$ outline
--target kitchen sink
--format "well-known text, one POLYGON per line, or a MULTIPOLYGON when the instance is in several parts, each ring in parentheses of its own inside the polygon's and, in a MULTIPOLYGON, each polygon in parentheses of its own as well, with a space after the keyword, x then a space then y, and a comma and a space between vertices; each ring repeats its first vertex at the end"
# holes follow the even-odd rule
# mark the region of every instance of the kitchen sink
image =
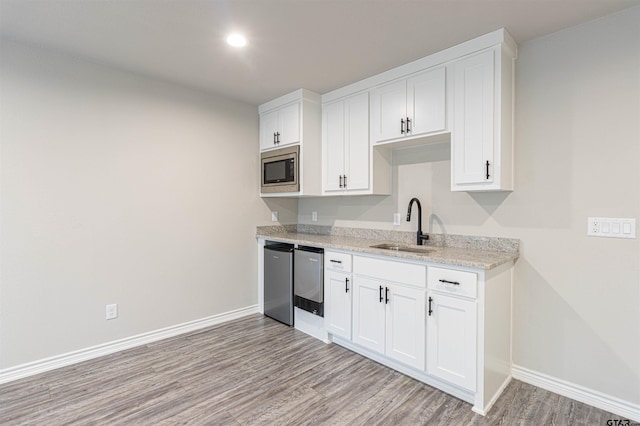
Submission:
POLYGON ((387 250, 407 252, 416 253, 426 254, 431 252, 434 250, 429 248, 424 248, 399 244, 395 243, 384 243, 370 246, 372 248, 382 249, 387 250))

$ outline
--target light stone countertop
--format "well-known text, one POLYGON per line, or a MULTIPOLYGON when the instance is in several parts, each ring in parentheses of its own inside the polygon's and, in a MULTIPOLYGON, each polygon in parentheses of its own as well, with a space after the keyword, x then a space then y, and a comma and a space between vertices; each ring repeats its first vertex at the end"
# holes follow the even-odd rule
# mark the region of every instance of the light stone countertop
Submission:
MULTIPOLYGON (((489 244, 494 240, 512 242, 518 240, 492 239, 485 237, 461 237, 471 240, 464 246, 450 246, 444 245, 441 238, 435 238, 438 242, 422 246, 410 245, 414 247, 429 248, 429 253, 416 253, 373 248, 369 246, 384 243, 398 243, 398 238, 390 238, 386 240, 367 238, 351 235, 343 235, 297 232, 288 225, 288 229, 284 227, 258 227, 256 237, 272 241, 320 247, 327 249, 334 249, 428 262, 488 270, 495 268, 506 263, 515 261, 519 256, 517 243, 504 250, 495 250, 495 245, 489 244), (481 244, 474 244, 479 240, 481 244)), ((350 234, 359 234, 355 231, 350 234)), ((457 241, 462 238, 458 235, 457 241)), ((364 231, 364 235, 370 236, 364 231)))

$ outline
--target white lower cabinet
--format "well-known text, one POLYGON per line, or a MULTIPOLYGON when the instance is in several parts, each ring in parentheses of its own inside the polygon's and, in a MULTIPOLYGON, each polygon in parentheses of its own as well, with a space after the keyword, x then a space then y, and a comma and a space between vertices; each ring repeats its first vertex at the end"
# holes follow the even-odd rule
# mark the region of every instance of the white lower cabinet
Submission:
POLYGON ((427 353, 427 373, 447 381, 470 391, 476 391, 477 353, 477 330, 478 326, 476 297, 477 293, 477 274, 448 268, 428 267, 427 273, 428 279, 427 353))
POLYGON ((476 270, 462 267, 436 266, 417 262, 397 261, 392 258, 329 253, 328 261, 325 251, 326 328, 338 343, 473 404, 473 411, 485 415, 511 378, 510 349, 511 263, 489 270, 476 270))
POLYGON ((325 251, 324 262, 325 262, 324 275, 325 301, 325 328, 328 333, 350 340, 352 337, 352 308, 353 286, 351 271, 351 255, 346 253, 325 251))
POLYGON ((353 341, 369 349, 382 353, 385 351, 385 307, 382 296, 383 290, 382 282, 377 280, 356 276, 354 280, 354 300, 353 311, 354 315, 353 326, 353 341))
POLYGON ((373 279, 355 275, 354 280, 354 306, 353 341, 367 348, 386 355, 388 357, 420 370, 424 369, 425 351, 425 291, 396 285, 373 279))
MULTIPOLYGON (((366 258, 354 257, 353 342, 417 369, 425 370, 425 289, 390 282, 382 278, 362 276, 361 273, 372 273, 370 268, 357 269, 358 260, 368 263, 372 260, 366 258)), ((398 262, 398 268, 406 266, 398 262)), ((411 269, 416 265, 405 265, 411 269)))
POLYGON ((476 300, 466 300, 429 291, 428 297, 427 340, 427 373, 457 385, 472 392, 476 390, 476 300))
POLYGON ((385 354, 390 357, 420 370, 424 369, 425 363, 425 291, 420 289, 414 289, 388 284, 388 294, 386 308, 386 315, 385 354))
POLYGON ((327 332, 347 339, 351 339, 352 296, 353 292, 351 274, 328 270, 325 274, 325 324, 327 332))

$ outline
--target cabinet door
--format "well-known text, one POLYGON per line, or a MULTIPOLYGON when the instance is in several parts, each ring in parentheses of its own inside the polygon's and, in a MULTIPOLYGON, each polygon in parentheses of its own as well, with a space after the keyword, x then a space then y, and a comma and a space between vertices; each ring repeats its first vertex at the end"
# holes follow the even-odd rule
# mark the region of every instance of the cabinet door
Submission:
POLYGON ((369 156, 370 152, 369 131, 369 97, 367 92, 359 95, 346 99, 344 103, 345 141, 345 164, 346 190, 367 190, 369 187, 369 156))
POLYGON ((401 80, 378 88, 372 91, 372 134, 374 142, 381 142, 406 136, 400 120, 406 120, 406 103, 407 99, 406 94, 406 80, 401 80))
POLYGON ((407 114, 412 120, 410 124, 410 135, 414 136, 417 135, 441 132, 446 131, 446 80, 445 82, 446 70, 443 66, 434 70, 429 71, 407 79, 407 114))
POLYGON ((387 285, 388 292, 385 296, 388 301, 386 305, 386 345, 385 351, 387 356, 420 370, 425 370, 425 305, 426 299, 424 290, 406 288, 395 285, 387 285))
POLYGON ((384 353, 385 347, 385 307, 384 300, 381 302, 379 297, 380 293, 380 287, 384 288, 383 284, 379 281, 357 276, 354 276, 353 311, 353 342, 380 353, 384 353))
POLYGON ((346 274, 333 271, 325 271, 325 290, 327 294, 325 296, 325 324, 327 332, 351 340, 351 322, 352 307, 351 303, 353 290, 350 274, 346 274))
POLYGON ((492 169, 495 165, 494 156, 494 51, 487 51, 454 63, 454 110, 452 138, 452 186, 459 184, 492 183, 494 174, 492 169), (489 164, 489 173, 487 173, 487 160, 489 164))
POLYGON ((345 151, 344 146, 345 142, 344 107, 344 100, 323 106, 323 114, 322 121, 323 129, 322 133, 323 153, 324 156, 323 161, 324 166, 323 175, 324 191, 342 191, 342 177, 344 174, 344 157, 345 151))
POLYGON ((476 302, 471 300, 465 300, 429 291, 432 313, 427 318, 427 373, 472 391, 476 391, 476 355, 477 351, 476 332, 477 321, 476 314, 476 302))
POLYGON ((260 149, 263 150, 277 147, 276 140, 274 134, 278 132, 278 110, 265 113, 260 115, 260 149))
POLYGON ((278 112, 278 126, 280 134, 280 142, 277 146, 282 146, 301 142, 300 141, 300 102, 281 108, 278 112))

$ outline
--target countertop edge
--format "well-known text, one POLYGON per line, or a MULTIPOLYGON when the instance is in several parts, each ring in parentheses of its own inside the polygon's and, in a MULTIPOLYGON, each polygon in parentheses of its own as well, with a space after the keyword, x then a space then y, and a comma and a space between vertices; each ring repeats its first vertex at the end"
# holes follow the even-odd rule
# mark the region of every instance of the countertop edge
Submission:
MULTIPOLYGON (((483 261, 474 261, 462 259, 454 257, 433 257, 427 254, 421 254, 393 251, 371 248, 367 246, 379 243, 382 241, 363 239, 356 239, 368 245, 366 246, 339 244, 333 243, 329 241, 317 241, 318 235, 311 234, 309 239, 301 238, 299 232, 294 236, 283 233, 272 234, 264 233, 257 233, 255 238, 295 244, 306 244, 318 246, 327 249, 334 249, 395 258, 428 263, 432 263, 463 267, 486 270, 487 271, 493 269, 510 262, 515 262, 519 257, 519 253, 515 252, 490 252, 467 249, 449 249, 449 251, 464 251, 471 254, 475 252, 486 254, 489 253, 496 256, 496 260, 487 262, 483 261)), ((442 247, 434 247, 434 251, 446 250, 448 248, 442 247)), ((330 240, 330 236, 323 236, 330 240)))

